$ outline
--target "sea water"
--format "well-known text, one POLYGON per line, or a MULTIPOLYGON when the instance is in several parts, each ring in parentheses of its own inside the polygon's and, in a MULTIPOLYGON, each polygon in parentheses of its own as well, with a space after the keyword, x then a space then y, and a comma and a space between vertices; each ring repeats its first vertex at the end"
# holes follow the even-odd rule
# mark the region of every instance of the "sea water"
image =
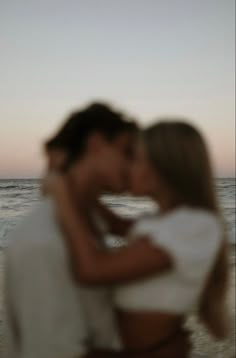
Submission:
MULTIPOLYGON (((8 243, 7 236, 8 232, 27 215, 41 199, 40 190, 40 180, 34 179, 0 179, 0 248, 6 247, 8 243)), ((235 178, 222 178, 214 180, 219 201, 227 224, 229 242, 236 245, 235 236, 235 178)), ((117 212, 122 215, 132 217, 136 217, 153 210, 153 203, 146 198, 135 198, 128 196, 105 196, 104 199, 107 204, 117 212)))

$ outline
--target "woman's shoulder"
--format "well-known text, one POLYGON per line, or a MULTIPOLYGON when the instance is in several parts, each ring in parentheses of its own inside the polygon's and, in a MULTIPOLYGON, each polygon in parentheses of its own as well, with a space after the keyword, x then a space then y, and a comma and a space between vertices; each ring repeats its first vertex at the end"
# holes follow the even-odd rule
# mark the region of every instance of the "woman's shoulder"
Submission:
POLYGON ((158 227, 162 225, 174 225, 175 227, 179 225, 183 228, 183 227, 206 226, 219 226, 220 222, 218 215, 217 215, 212 212, 208 210, 188 207, 184 206, 175 209, 165 214, 161 215, 158 212, 140 217, 135 224, 133 228, 154 226, 158 227), (183 226, 181 225, 186 224, 183 226))
POLYGON ((182 230, 190 230, 194 232, 201 230, 219 230, 221 226, 219 216, 212 212, 208 210, 204 209, 193 208, 187 207, 182 207, 177 209, 168 215, 168 213, 163 219, 163 223, 168 225, 172 225, 176 229, 178 228, 182 230))
POLYGON ((221 224, 218 216, 208 210, 198 209, 187 207, 179 207, 164 215, 151 215, 143 217, 138 220, 133 228, 133 233, 142 235, 144 234, 148 234, 154 238, 158 239, 159 242, 163 240, 172 240, 173 236, 177 240, 183 241, 188 240, 188 242, 193 238, 200 237, 204 238, 208 237, 219 237, 221 232, 221 224))
POLYGON ((134 227, 134 238, 138 239, 138 237, 143 235, 148 236, 152 244, 158 247, 162 247, 170 253, 179 269, 185 271, 187 266, 193 273, 193 266, 205 267, 206 263, 211 261, 215 256, 222 240, 222 227, 218 216, 206 210, 202 210, 185 207, 181 207, 161 216, 155 215, 141 218, 136 224, 136 230, 134 227))

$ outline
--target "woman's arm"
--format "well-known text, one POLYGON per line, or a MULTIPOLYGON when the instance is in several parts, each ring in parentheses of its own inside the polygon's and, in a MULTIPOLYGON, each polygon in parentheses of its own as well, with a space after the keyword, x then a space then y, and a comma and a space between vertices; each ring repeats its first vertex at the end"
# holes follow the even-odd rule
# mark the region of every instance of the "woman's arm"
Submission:
POLYGON ((164 251, 153 246, 148 237, 143 237, 136 240, 127 247, 118 249, 114 251, 107 251, 103 249, 99 249, 96 244, 96 238, 91 232, 82 217, 83 214, 78 215, 78 210, 74 208, 66 184, 59 178, 59 184, 54 185, 54 199, 57 205, 59 218, 61 222, 68 248, 71 255, 73 267, 78 280, 81 282, 92 284, 117 283, 137 279, 161 272, 170 268, 171 264, 170 257, 164 251))

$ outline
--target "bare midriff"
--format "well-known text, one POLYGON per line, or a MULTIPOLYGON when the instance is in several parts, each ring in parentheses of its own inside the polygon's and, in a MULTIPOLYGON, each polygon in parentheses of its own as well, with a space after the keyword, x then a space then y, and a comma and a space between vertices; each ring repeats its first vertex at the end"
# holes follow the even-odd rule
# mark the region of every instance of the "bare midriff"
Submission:
POLYGON ((158 345, 165 341, 169 339, 171 340, 183 324, 185 318, 181 315, 176 315, 168 313, 149 312, 132 312, 118 310, 117 313, 117 319, 121 337, 123 342, 124 346, 129 349, 148 349, 158 347, 158 345))

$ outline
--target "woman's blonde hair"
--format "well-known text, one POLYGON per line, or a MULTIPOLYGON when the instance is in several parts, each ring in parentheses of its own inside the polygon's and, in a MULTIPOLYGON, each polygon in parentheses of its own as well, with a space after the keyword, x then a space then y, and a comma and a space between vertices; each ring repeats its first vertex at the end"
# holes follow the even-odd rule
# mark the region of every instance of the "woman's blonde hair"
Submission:
POLYGON ((174 194, 176 205, 187 205, 191 207, 206 209, 217 215, 222 222, 222 242, 217 257, 202 294, 199 310, 199 317, 215 337, 220 339, 226 337, 228 333, 228 319, 226 307, 226 297, 228 282, 227 240, 223 223, 217 201, 214 185, 214 181, 208 151, 204 140, 201 134, 191 125, 182 120, 170 120, 161 121, 145 130, 144 137, 148 155, 153 167, 161 177, 174 194))

